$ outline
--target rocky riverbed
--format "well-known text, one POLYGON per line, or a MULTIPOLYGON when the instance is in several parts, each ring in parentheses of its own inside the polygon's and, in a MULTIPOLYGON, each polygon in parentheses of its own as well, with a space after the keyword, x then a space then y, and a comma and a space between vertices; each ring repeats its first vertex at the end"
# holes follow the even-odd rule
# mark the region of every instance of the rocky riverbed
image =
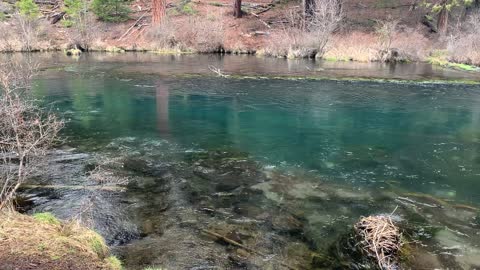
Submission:
POLYGON ((353 224, 362 216, 377 214, 391 214, 402 229, 407 243, 402 254, 402 267, 416 269, 472 269, 480 267, 480 211, 476 207, 424 194, 407 192, 392 181, 386 190, 343 185, 324 179, 321 175, 295 169, 280 169, 262 164, 247 154, 235 149, 184 149, 166 140, 147 140, 128 137, 115 139, 99 150, 87 151, 65 147, 50 154, 48 170, 41 172, 22 188, 20 203, 26 213, 51 212, 61 219, 78 218, 99 232, 122 260, 128 269, 142 269, 148 266, 156 266, 171 269, 359 269, 377 267, 354 251, 351 234, 353 224))

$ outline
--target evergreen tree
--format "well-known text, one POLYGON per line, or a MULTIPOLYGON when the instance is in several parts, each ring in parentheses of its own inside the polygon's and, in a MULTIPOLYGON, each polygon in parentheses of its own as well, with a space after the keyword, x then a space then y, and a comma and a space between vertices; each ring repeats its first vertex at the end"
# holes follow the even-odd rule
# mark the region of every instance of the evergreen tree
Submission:
POLYGON ((129 19, 130 10, 128 6, 126 5, 126 1, 120 0, 94 0, 92 6, 93 12, 98 16, 100 20, 110 22, 118 22, 125 21, 129 19))

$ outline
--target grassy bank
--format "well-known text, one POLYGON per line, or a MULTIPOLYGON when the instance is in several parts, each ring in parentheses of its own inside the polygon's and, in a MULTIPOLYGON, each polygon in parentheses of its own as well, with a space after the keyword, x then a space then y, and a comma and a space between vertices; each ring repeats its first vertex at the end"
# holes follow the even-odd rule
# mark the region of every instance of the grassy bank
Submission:
POLYGON ((3 269, 17 269, 60 270, 68 269, 75 270, 93 269, 116 270, 122 269, 120 261, 113 256, 111 256, 103 238, 95 232, 84 227, 74 222, 65 223, 58 220, 51 213, 41 213, 30 216, 25 215, 14 212, 6 211, 0 213, 0 259, 3 269))

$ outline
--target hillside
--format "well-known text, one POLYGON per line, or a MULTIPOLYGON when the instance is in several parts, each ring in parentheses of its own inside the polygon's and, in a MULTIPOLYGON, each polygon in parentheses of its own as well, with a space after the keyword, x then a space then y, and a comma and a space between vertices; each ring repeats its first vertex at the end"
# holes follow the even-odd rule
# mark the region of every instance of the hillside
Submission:
POLYGON ((166 18, 160 26, 151 26, 150 1, 138 0, 129 3, 130 12, 129 19, 123 22, 103 22, 89 9, 86 15, 84 31, 80 34, 78 28, 64 23, 72 20, 66 15, 59 17, 65 9, 63 1, 55 0, 51 1, 37 0, 42 14, 31 43, 31 48, 26 48, 21 27, 16 15, 15 0, 1 2, 0 9, 3 13, 3 20, 0 24, 0 31, 7 33, 0 41, 0 51, 47 50, 63 50, 78 45, 89 50, 108 51, 154 51, 164 53, 200 52, 255 53, 268 56, 293 58, 302 57, 321 57, 332 60, 377 61, 432 61, 432 56, 436 62, 444 65, 453 62, 475 65, 480 64, 480 58, 477 48, 480 40, 477 25, 480 21, 475 4, 467 7, 459 6, 451 10, 448 34, 439 34, 436 28, 437 14, 416 0, 366 0, 362 1, 346 0, 342 3, 342 19, 332 33, 327 36, 314 36, 311 31, 301 31, 293 27, 297 14, 301 14, 302 3, 298 1, 279 1, 255 0, 242 3, 243 18, 233 18, 232 1, 220 0, 168 1, 166 18), (322 44, 319 40, 325 40, 325 49, 322 44))

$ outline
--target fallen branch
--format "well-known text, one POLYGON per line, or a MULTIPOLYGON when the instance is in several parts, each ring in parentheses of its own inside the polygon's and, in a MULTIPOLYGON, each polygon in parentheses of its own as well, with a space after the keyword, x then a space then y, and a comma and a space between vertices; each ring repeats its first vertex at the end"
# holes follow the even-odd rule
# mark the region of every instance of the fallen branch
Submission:
POLYGON ((224 78, 228 78, 230 76, 228 75, 223 73, 220 68, 214 67, 216 66, 209 65, 210 72, 211 71, 215 73, 219 76, 224 78))
MULTIPOLYGON (((209 230, 203 229, 201 231, 216 238, 234 246, 241 248, 253 254, 259 255, 265 258, 267 255, 261 252, 249 247, 242 244, 225 236, 222 235, 209 230)), ((291 266, 283 262, 279 262, 280 264, 285 267, 291 270, 297 270, 297 268, 291 266)))
POLYGON ((251 253, 259 255, 263 257, 266 257, 266 255, 262 253, 244 245, 236 241, 214 232, 209 230, 203 229, 202 231, 205 233, 215 237, 234 246, 240 247, 241 248, 251 253))
POLYGON ((148 12, 144 12, 135 22, 129 29, 128 27, 128 30, 118 39, 119 41, 123 39, 138 23, 148 12))
POLYGON ((257 13, 250 12, 250 14, 252 14, 254 16, 262 23, 268 28, 271 28, 271 26, 266 22, 261 19, 260 18, 258 14, 260 13, 255 14, 257 13))

